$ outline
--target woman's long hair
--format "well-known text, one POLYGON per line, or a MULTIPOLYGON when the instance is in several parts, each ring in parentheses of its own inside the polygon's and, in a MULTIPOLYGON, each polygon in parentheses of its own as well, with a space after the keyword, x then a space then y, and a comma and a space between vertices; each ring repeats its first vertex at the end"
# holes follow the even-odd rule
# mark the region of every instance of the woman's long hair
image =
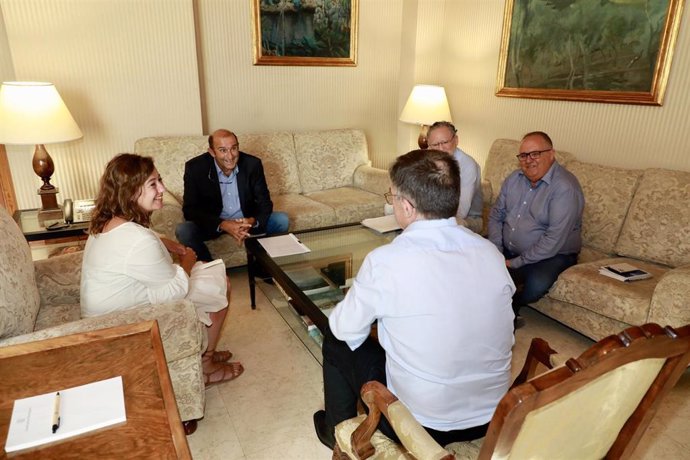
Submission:
POLYGON ((103 229, 108 222, 115 217, 120 217, 126 220, 134 222, 146 227, 150 226, 150 218, 151 212, 142 209, 137 202, 145 182, 154 170, 154 163, 152 158, 128 153, 123 153, 116 156, 107 164, 106 169, 100 181, 100 187, 90 225, 89 234, 95 234, 102 233, 103 229))

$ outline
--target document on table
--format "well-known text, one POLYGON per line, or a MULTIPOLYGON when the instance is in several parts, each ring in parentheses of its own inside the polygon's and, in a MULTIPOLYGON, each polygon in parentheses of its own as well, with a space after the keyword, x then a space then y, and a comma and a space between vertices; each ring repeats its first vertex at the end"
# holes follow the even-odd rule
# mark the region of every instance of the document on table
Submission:
POLYGON ((373 218, 364 219, 361 223, 365 226, 370 228, 380 233, 384 233, 401 229, 394 215, 385 215, 385 216, 373 218))
POLYGON ((310 252, 309 248, 300 242, 296 236, 291 233, 289 234, 258 239, 259 243, 263 246, 266 251, 272 258, 290 255, 306 253, 310 252))
POLYGON ((62 440, 102 428, 125 422, 126 418, 122 377, 118 376, 113 378, 63 390, 48 393, 16 400, 13 407, 9 430, 4 451, 11 453, 62 440))

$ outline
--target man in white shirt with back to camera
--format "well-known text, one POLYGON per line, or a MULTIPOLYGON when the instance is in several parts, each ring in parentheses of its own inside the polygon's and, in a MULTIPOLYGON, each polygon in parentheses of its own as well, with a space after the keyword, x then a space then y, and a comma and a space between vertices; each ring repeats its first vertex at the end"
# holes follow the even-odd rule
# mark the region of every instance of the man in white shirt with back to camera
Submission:
POLYGON ((454 125, 446 121, 436 121, 429 129, 427 135, 428 148, 444 152, 453 156, 459 164, 460 172, 460 194, 459 205, 456 216, 458 223, 477 233, 482 232, 483 222, 482 216, 483 204, 481 186, 481 168, 473 158, 458 147, 458 138, 457 131, 454 125))
MULTIPOLYGON (((356 415, 356 406, 361 386, 369 380, 381 381, 407 406, 415 417, 440 444, 483 437, 497 404, 509 387, 511 350, 514 341, 511 299, 515 288, 506 268, 503 256, 491 242, 457 224, 455 219, 460 191, 458 164, 447 153, 431 150, 415 150, 399 157, 390 170, 391 190, 386 196, 403 231, 390 244, 377 248, 367 255, 347 295, 331 313, 323 344, 324 409, 313 414, 316 431, 322 443, 333 448, 335 425, 356 415), (369 335, 374 321, 377 325, 378 341, 369 335)), ((383 417, 378 428, 395 440, 395 434, 383 417)))

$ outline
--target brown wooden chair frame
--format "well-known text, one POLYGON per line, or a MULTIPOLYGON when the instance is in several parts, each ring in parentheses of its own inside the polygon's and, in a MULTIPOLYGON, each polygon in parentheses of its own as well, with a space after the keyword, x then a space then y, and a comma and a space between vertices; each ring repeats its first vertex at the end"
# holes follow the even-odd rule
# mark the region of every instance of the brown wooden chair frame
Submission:
MULTIPOLYGON (((569 358, 563 366, 533 378, 540 363, 549 368, 553 368, 552 358, 555 352, 544 339, 533 339, 523 368, 510 389, 497 406, 479 454, 479 459, 490 459, 494 452, 504 456, 510 451, 527 415, 532 411, 561 398, 616 368, 641 359, 662 358, 667 359, 657 376, 636 408, 621 429, 606 456, 612 459, 629 458, 658 409, 660 402, 677 382, 690 363, 690 324, 676 329, 669 326, 662 328, 657 324, 649 323, 644 325, 631 327, 616 335, 609 336, 599 341, 576 358, 569 358)), ((398 399, 380 382, 371 381, 361 388, 361 396, 369 410, 368 416, 352 434, 351 443, 354 452, 362 459, 370 457, 376 451, 369 440, 376 430, 381 414, 390 420, 387 408, 398 399)), ((333 458, 344 456, 337 445, 333 458)), ((441 460, 454 459, 453 455, 449 454, 441 460)))

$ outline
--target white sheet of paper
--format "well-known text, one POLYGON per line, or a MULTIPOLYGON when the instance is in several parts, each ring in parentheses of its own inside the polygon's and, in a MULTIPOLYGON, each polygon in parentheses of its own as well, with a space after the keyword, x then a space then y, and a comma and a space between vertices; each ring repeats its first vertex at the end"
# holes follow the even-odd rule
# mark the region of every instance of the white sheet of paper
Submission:
POLYGON ((5 451, 9 453, 57 441, 126 421, 122 376, 112 378, 60 391, 60 424, 56 432, 52 433, 52 419, 56 392, 15 400, 9 430, 5 447, 5 451))
POLYGON ((384 233, 401 229, 394 215, 385 215, 385 216, 373 218, 364 219, 361 223, 365 226, 370 228, 380 233, 384 233))
POLYGON ((291 233, 284 235, 259 239, 259 242, 266 251, 272 258, 290 255, 306 253, 310 252, 310 249, 299 241, 296 236, 291 233))

